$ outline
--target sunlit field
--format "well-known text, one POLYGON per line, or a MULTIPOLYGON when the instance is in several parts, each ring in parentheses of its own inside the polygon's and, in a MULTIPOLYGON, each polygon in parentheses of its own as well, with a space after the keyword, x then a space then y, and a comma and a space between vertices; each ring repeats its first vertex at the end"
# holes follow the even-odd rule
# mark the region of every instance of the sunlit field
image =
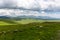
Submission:
POLYGON ((4 20, 0 22, 0 40, 60 40, 60 22, 59 22, 55 20, 56 21, 50 20, 39 20, 27 19, 23 20, 25 19, 21 20, 17 20, 19 21, 15 20, 5 20, 4 22, 4 20))
POLYGON ((37 20, 31 19, 26 19, 24 20, 23 18, 22 20, 14 21, 17 23, 22 24, 26 24, 34 22, 41 22, 39 23, 48 22, 60 22, 60 20, 39 20, 35 19, 37 20))

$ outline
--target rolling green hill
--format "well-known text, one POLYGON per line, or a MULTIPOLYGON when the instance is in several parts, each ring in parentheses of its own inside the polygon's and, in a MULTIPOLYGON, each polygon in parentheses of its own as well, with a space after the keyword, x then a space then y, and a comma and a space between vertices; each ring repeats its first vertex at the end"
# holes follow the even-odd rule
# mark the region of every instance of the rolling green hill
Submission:
POLYGON ((0 19, 0 25, 11 25, 22 24, 26 24, 34 22, 41 22, 39 23, 48 22, 60 22, 60 20, 43 20, 31 19, 23 19, 19 20, 9 19, 0 19))
POLYGON ((15 20, 2 20, 1 18, 0 23, 0 40, 60 40, 59 35, 60 35, 59 31, 60 33, 59 29, 60 31, 60 21, 59 23, 60 19, 59 21, 53 20, 39 20, 29 19, 17 20, 19 21, 15 20), (59 34, 58 35, 58 33, 59 33, 59 34))

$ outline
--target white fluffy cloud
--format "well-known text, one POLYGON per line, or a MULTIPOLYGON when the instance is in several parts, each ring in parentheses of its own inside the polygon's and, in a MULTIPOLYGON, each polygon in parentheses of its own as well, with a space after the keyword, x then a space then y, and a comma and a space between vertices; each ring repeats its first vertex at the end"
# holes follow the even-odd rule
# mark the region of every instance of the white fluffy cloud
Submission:
POLYGON ((48 1, 40 0, 0 0, 0 6, 4 6, 5 4, 5 7, 13 6, 16 7, 22 7, 29 8, 38 7, 38 6, 44 9, 44 8, 49 7, 47 6, 51 4, 52 5, 56 4, 56 5, 59 5, 60 2, 59 1, 47 0, 48 1), (59 3, 57 4, 55 3, 59 3))
MULTIPOLYGON (((11 9, 5 9, 4 8, 8 8, 12 7, 10 8, 18 7, 22 7, 28 9, 30 9, 35 8, 33 9, 38 8, 41 10, 44 10, 48 8, 49 10, 49 5, 51 5, 54 9, 54 7, 58 7, 56 8, 60 7, 60 0, 0 0, 0 8, 3 8, 3 9, 0 9, 0 16, 4 15, 9 16, 19 16, 23 15, 30 16, 28 15, 37 16, 47 16, 51 17, 60 18, 59 14, 60 15, 59 13, 55 14, 55 13, 50 14, 52 13, 49 14, 43 11, 40 12, 40 13, 37 11, 27 11, 19 10, 15 9, 17 10, 11 9)), ((56 10, 56 9, 55 8, 55 10, 56 10)))
POLYGON ((0 0, 0 6, 4 5, 8 5, 13 6, 11 5, 15 6, 16 5, 18 7, 25 7, 28 8, 36 6, 35 5, 40 7, 41 5, 41 8, 45 8, 49 5, 53 5, 60 6, 60 0, 0 0))

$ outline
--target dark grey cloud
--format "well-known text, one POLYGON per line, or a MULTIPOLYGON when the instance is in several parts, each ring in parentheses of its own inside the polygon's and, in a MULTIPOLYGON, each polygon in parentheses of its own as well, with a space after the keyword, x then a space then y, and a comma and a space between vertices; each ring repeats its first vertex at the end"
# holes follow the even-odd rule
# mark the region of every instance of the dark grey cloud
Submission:
POLYGON ((1 9, 6 8, 11 8, 16 7, 16 2, 15 2, 11 0, 1 0, 4 2, 0 3, 1 4, 0 7, 1 9))
MULTIPOLYGON (((2 3, 0 2, 0 9, 6 9, 7 8, 7 9, 20 9, 20 10, 41 11, 41 6, 43 7, 45 4, 40 5, 41 3, 38 3, 38 0, 37 0, 37 3, 36 0, 32 4, 29 4, 29 2, 25 3, 29 5, 28 7, 25 5, 25 6, 20 6, 20 5, 19 6, 17 0, 1 0, 2 1, 2 3), (26 8, 27 7, 27 8, 26 8)), ((56 9, 52 8, 48 6, 48 8, 46 8, 47 10, 50 9, 53 10, 53 9, 56 10, 57 9, 58 10, 57 6, 56 9)), ((50 1, 50 0, 44 0, 44 1, 50 1)), ((21 5, 25 4, 22 2, 21 5)), ((25 0, 22 0, 26 2, 27 0, 25 1, 25 0)), ((42 1, 42 0, 39 0, 39 1, 42 1)), ((52 2, 53 0, 51 0, 52 2)), ((43 1, 42 3, 44 3, 43 1)), ((20 2, 20 1, 19 1, 20 2)), ((31 1, 32 2, 32 1, 31 1)), ((47 5, 46 5, 47 6, 47 5)), ((53 6, 54 7, 54 6, 53 6)), ((45 9, 44 9, 45 10, 45 9)), ((50 10, 49 10, 50 11, 50 10)))

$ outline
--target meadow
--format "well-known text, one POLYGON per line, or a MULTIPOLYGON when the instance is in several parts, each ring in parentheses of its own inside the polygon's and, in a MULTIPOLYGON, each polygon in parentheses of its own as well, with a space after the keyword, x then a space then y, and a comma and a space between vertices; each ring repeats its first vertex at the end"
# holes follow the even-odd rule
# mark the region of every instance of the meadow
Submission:
POLYGON ((0 40, 60 40, 60 22, 59 22, 55 20, 35 20, 31 19, 28 19, 24 20, 17 20, 19 21, 13 20, 0 20, 1 21, 0 24, 0 40))

